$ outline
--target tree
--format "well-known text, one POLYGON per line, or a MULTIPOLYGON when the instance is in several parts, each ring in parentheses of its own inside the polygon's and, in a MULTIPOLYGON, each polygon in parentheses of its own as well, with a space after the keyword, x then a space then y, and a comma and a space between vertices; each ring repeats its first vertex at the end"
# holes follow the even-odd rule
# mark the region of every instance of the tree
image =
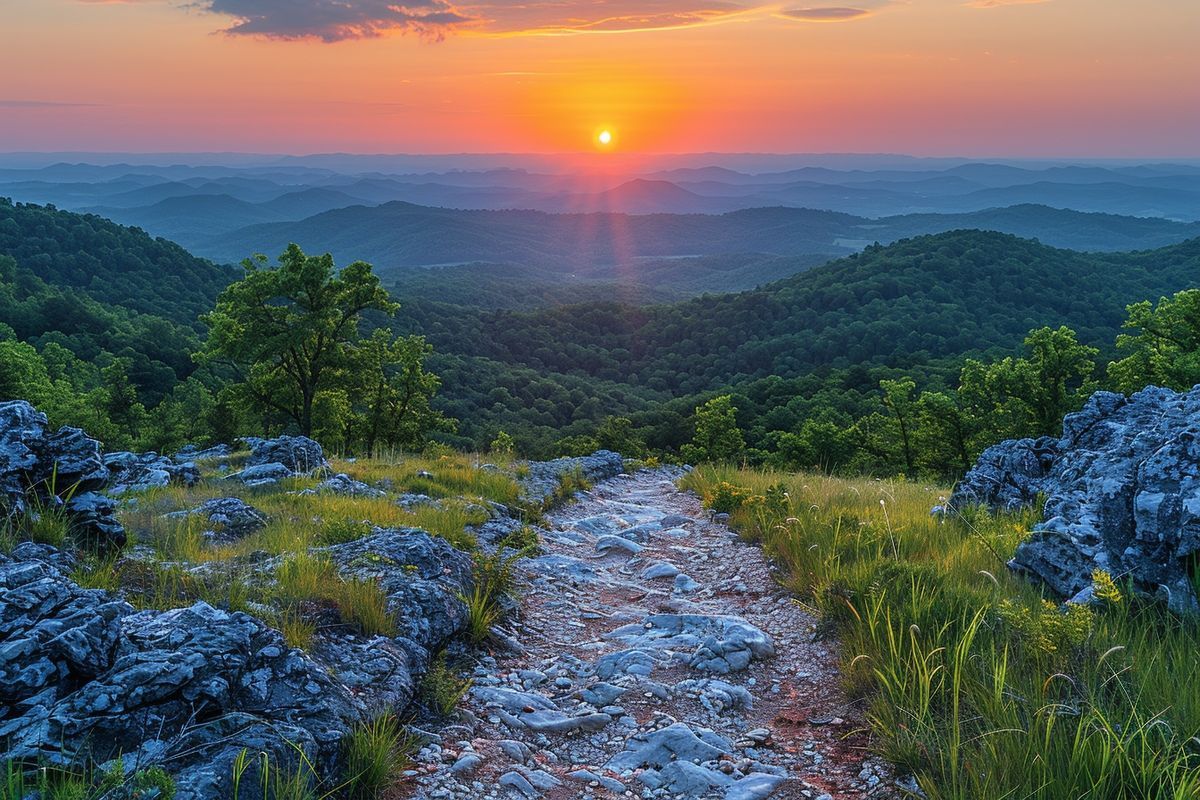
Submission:
POLYGON ((705 462, 731 462, 740 459, 745 448, 743 435, 736 422, 736 410, 731 394, 713 398, 695 409, 695 434, 691 443, 682 447, 682 455, 686 460, 694 463, 705 462))
POLYGON ((130 380, 128 375, 129 359, 115 359, 110 365, 102 369, 105 398, 104 409, 108 418, 120 434, 122 444, 129 447, 135 446, 143 426, 148 419, 148 413, 139 399, 137 389, 130 380))
POLYGON ((882 402, 894 421, 901 453, 906 470, 910 475, 913 471, 914 461, 912 434, 914 424, 915 406, 913 395, 916 385, 912 378, 904 377, 896 380, 881 380, 880 387, 883 392, 882 402))
POLYGON ((454 430, 454 423, 432 407, 431 402, 441 384, 440 377, 424 370, 424 360, 434 350, 422 336, 393 337, 390 331, 378 328, 358 349, 354 379, 360 384, 357 394, 362 402, 364 452, 371 454, 379 442, 409 450, 419 450, 431 430, 454 430))
POLYGON ((1125 357, 1110 363, 1107 369, 1109 379, 1117 390, 1127 393, 1135 392, 1149 385, 1165 386, 1177 390, 1189 389, 1200 382, 1200 290, 1190 289, 1160 299, 1155 306, 1146 301, 1128 305, 1124 330, 1132 332, 1119 334, 1116 342, 1118 349, 1127 353, 1125 357))
POLYGON ((276 411, 294 423, 301 434, 312 435, 315 403, 319 393, 345 377, 339 374, 347 366, 358 338, 361 314, 370 308, 391 315, 398 309, 381 286, 370 265, 359 260, 338 271, 330 255, 308 256, 294 243, 279 257, 279 266, 270 268, 264 255, 243 261, 245 277, 227 287, 218 298, 215 309, 201 318, 209 327, 208 341, 197 357, 202 361, 223 363, 232 368, 259 409, 276 411))
POLYGON ((645 442, 634 432, 632 420, 626 417, 607 416, 596 430, 595 437, 599 449, 611 450, 627 457, 637 458, 645 455, 646 449, 645 442))

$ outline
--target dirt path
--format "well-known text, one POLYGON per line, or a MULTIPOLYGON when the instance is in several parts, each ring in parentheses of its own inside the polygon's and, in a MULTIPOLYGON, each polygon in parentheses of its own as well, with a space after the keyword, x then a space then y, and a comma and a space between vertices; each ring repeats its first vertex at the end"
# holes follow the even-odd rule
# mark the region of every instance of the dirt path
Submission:
POLYGON ((507 797, 780 798, 891 798, 897 795, 889 768, 869 753, 859 714, 840 693, 833 649, 814 639, 815 621, 778 587, 759 548, 743 543, 724 525, 710 523, 696 496, 676 490, 669 470, 646 470, 605 481, 550 517, 552 529, 544 534, 544 555, 522 562, 521 616, 510 631, 525 652, 484 659, 465 707, 464 724, 443 728, 441 744, 423 749, 415 783, 419 798, 507 797))

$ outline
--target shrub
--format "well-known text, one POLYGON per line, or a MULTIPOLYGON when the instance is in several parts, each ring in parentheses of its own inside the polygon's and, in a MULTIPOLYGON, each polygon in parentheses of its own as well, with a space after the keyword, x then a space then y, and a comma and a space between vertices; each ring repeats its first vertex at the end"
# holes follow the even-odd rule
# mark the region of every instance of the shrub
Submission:
POLYGON ((472 678, 460 678, 453 669, 448 667, 444 652, 433 659, 428 670, 422 679, 419 690, 420 696, 427 707, 444 717, 454 712, 460 701, 469 690, 472 684, 472 678))

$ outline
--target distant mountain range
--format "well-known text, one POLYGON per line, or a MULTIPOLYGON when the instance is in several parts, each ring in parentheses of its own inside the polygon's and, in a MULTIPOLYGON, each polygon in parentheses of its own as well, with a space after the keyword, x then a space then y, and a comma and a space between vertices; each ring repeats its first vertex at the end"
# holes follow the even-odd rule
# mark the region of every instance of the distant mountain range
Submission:
MULTIPOLYGON (((308 217, 345 209, 402 203, 439 209, 538 211, 557 214, 722 214, 750 209, 808 209, 837 212, 873 222, 856 222, 833 238, 856 242, 875 238, 862 232, 867 225, 881 225, 880 241, 890 240, 889 218, 920 215, 989 213, 1013 206, 1034 206, 1190 223, 1200 220, 1200 164, 982 162, 916 159, 894 156, 710 156, 656 157, 644 165, 619 158, 572 169, 569 163, 548 157, 428 156, 328 156, 305 157, 209 156, 196 163, 162 163, 162 156, 147 163, 45 163, 24 157, 38 166, 0 168, 0 196, 94 213, 175 240, 200 254, 223 258, 239 257, 262 247, 246 246, 251 236, 282 231, 247 226, 298 223, 304 228, 326 224, 308 217)), ((1064 246, 1101 250, 1157 246, 1191 236, 1184 228, 1159 228, 1158 239, 1133 223, 1080 220, 1088 236, 1072 232, 1073 222, 1035 230, 1011 229, 1064 246), (1108 235, 1110 222, 1120 229, 1108 235)), ((395 208, 379 212, 360 210, 336 220, 364 230, 379 252, 394 251, 370 225, 391 223, 395 208)), ((445 263, 458 257, 427 246, 413 263, 445 263)), ((854 247, 828 239, 820 252, 845 253, 854 247)), ((950 229, 956 222, 913 230, 918 234, 950 229)), ((673 245, 667 248, 674 256, 695 251, 673 245)), ((813 241, 814 236, 789 234, 788 241, 813 241)), ((0 164, 22 162, 18 156, 0 156, 0 164)), ((463 219, 468 227, 481 223, 478 216, 463 219)), ((488 260, 506 260, 510 256, 499 251, 488 260)))
POLYGON ((1200 236, 1200 223, 1088 213, 1025 205, 960 214, 926 214, 870 219, 842 213, 781 207, 748 209, 713 215, 582 213, 554 214, 537 211, 457 211, 393 202, 373 207, 355 206, 322 213, 298 222, 256 224, 191 244, 194 252, 218 260, 234 260, 254 252, 278 253, 291 241, 311 250, 330 251, 340 260, 362 258, 385 270, 403 267, 485 262, 556 266, 562 272, 587 266, 628 264, 644 258, 672 258, 755 253, 775 256, 848 254, 875 242, 888 243, 913 236, 959 229, 983 229, 1015 234, 1056 246, 1099 251, 1134 250, 1164 246, 1200 236))

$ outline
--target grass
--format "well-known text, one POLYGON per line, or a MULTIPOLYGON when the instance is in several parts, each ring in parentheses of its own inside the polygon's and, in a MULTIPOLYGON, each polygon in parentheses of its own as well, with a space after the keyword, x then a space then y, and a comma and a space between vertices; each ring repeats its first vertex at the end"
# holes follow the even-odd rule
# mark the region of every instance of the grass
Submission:
POLYGON ((120 761, 110 771, 86 770, 79 771, 48 767, 30 768, 13 761, 7 761, 0 768, 0 800, 106 800, 119 797, 134 799, 152 797, 162 800, 173 800, 176 792, 176 783, 162 768, 157 766, 126 773, 120 761))
POLYGON ((347 735, 342 743, 346 793, 349 800, 373 800, 398 785, 404 771, 412 765, 412 755, 417 748, 417 739, 407 731, 397 716, 391 712, 386 712, 358 724, 347 735))
POLYGON ((1195 621, 1173 617, 1160 605, 1137 598, 1101 573, 1097 585, 1106 584, 1104 607, 1061 609, 1034 586, 1009 573, 1004 564, 1035 521, 1032 513, 998 517, 979 512, 945 522, 928 512, 948 490, 908 483, 841 479, 706 467, 687 475, 682 484, 731 513, 731 525, 781 563, 788 587, 819 616, 823 629, 839 637, 845 689, 864 704, 877 751, 913 775, 930 800, 1072 800, 1079 798, 1179 800, 1200 797, 1200 659, 1200 629, 1195 621))
POLYGON ((524 553, 508 554, 498 551, 493 554, 476 553, 473 562, 473 586, 471 592, 459 597, 466 604, 468 615, 465 631, 468 638, 474 644, 481 644, 491 637, 492 626, 503 616, 503 600, 512 594, 514 582, 514 563, 524 553))

